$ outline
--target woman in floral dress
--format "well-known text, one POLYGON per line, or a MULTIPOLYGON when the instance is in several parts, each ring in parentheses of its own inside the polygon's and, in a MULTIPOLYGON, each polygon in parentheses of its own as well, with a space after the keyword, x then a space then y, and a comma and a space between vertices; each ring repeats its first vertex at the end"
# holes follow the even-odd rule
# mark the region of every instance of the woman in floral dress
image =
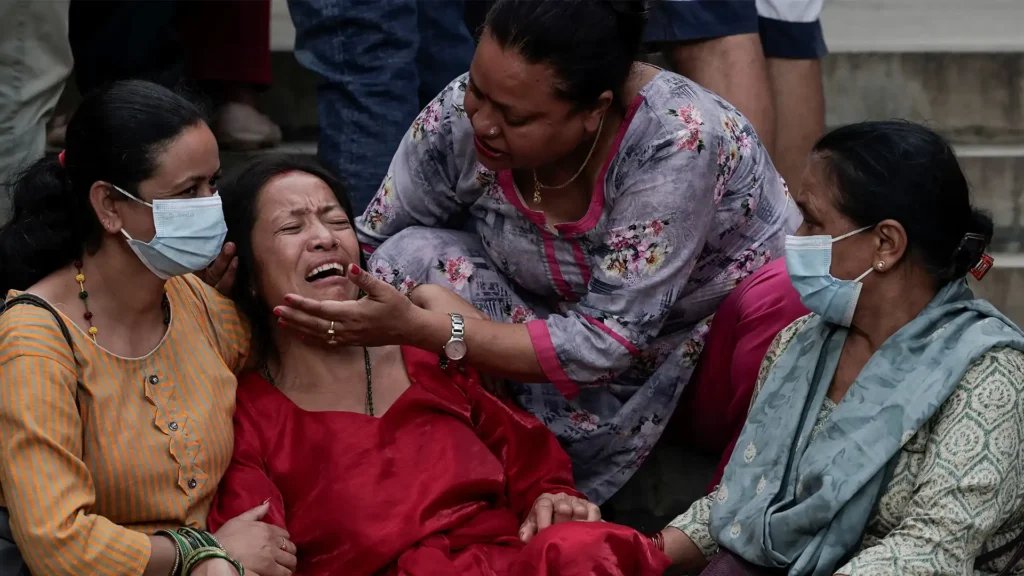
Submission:
POLYGON ((510 387, 515 400, 554 431, 572 458, 578 487, 596 504, 605 501, 628 480, 658 440, 692 372, 715 308, 741 279, 782 253, 784 236, 800 223, 782 182, 749 123, 731 105, 685 78, 635 61, 646 16, 644 2, 530 2, 499 0, 491 11, 469 74, 454 80, 419 116, 400 146, 380 190, 356 225, 368 253, 371 272, 437 315, 426 325, 395 316, 392 297, 379 292, 342 307, 298 300, 284 312, 288 322, 322 336, 329 327, 338 342, 405 344, 440 352, 451 333, 449 294, 417 285, 438 284, 470 301, 493 321, 466 319, 467 362, 481 372, 521 383, 510 387))

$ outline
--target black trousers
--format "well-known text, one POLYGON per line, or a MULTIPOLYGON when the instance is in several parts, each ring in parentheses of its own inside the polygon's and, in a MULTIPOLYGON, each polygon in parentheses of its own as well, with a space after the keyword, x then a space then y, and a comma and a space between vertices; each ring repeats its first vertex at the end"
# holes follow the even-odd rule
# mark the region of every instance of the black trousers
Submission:
POLYGON ((184 56, 177 28, 179 2, 175 0, 71 0, 69 16, 69 39, 75 63, 75 79, 81 93, 86 94, 111 82, 127 79, 144 79, 178 90, 184 87, 184 56))

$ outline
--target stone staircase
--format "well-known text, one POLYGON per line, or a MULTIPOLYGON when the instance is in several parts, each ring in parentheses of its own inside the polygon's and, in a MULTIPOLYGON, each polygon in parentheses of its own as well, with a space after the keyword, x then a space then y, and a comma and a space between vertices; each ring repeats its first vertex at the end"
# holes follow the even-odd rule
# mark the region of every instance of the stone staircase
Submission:
MULTIPOLYGON (((997 263, 983 282, 974 283, 977 291, 1018 322, 1024 325, 1024 35, 1018 30, 1024 19, 1024 0, 829 0, 821 18, 832 54, 823 62, 828 126, 870 119, 904 118, 932 125, 955 143, 978 204, 993 213, 997 229, 992 249, 997 263)), ((265 109, 285 129, 287 152, 315 155, 316 123, 315 77, 296 64, 292 52, 294 36, 285 0, 273 0, 272 32, 274 87, 263 96, 265 109)), ((240 155, 225 152, 225 163, 235 162, 240 155)))

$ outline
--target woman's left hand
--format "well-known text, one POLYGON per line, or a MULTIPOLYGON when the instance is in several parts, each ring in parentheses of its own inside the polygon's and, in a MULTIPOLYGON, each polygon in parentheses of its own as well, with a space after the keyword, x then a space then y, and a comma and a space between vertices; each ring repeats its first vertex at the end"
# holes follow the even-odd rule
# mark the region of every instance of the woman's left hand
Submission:
POLYGON ((347 278, 368 295, 364 298, 353 301, 322 301, 291 294, 285 296, 286 305, 276 307, 273 313, 280 317, 279 324, 319 340, 336 344, 372 347, 408 344, 409 316, 416 308, 409 299, 392 286, 378 279, 355 265, 350 265, 347 278))
POLYGON ((578 521, 595 522, 601 520, 601 513, 599 507, 584 499, 561 493, 559 494, 542 494, 535 502, 533 508, 526 520, 521 527, 519 535, 521 540, 525 543, 529 542, 538 532, 552 525, 572 521, 578 521))

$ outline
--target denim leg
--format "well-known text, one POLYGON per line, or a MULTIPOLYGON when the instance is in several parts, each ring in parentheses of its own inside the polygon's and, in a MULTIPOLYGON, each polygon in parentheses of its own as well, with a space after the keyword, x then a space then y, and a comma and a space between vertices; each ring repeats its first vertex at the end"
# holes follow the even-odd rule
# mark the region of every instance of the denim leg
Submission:
POLYGON ((359 214, 364 210, 381 184, 399 143, 419 111, 417 92, 419 82, 415 61, 419 40, 417 28, 417 8, 415 0, 288 0, 290 12, 296 28, 295 58, 306 68, 320 75, 318 98, 320 137, 318 153, 321 163, 347 182, 354 210, 359 214))
POLYGON ((418 23, 420 44, 416 59, 419 71, 419 96, 420 108, 424 107, 456 77, 468 71, 475 49, 475 42, 466 24, 464 0, 418 0, 418 23))

